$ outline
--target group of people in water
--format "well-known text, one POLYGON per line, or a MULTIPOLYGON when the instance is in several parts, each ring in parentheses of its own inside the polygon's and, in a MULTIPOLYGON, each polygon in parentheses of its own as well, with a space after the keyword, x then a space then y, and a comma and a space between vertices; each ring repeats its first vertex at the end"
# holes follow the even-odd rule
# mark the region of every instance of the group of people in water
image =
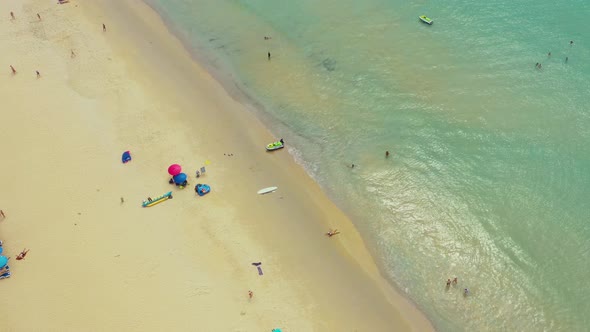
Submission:
MULTIPOLYGON (((451 282, 451 278, 447 279, 446 286, 447 291, 451 286, 451 285, 456 286, 458 283, 458 279, 459 278, 455 277, 454 278, 451 282)), ((469 291, 466 287, 463 291, 463 295, 466 296, 469 294, 469 291)))
MULTIPOLYGON (((535 68, 538 69, 542 69, 542 64, 538 62, 535 64, 535 68)), ((566 56, 565 59, 565 63, 568 63, 569 59, 570 58, 566 56)), ((571 39, 569 45, 572 46, 573 46, 574 43, 571 39)), ((551 57, 551 52, 548 52, 548 57, 551 57)))

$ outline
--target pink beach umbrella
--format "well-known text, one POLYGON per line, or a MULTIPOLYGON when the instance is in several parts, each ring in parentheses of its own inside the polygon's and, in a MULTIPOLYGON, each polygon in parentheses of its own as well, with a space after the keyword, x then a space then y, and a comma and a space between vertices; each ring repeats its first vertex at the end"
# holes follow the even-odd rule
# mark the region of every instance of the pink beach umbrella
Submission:
POLYGON ((173 176, 175 176, 181 173, 182 169, 180 165, 176 164, 171 164, 168 169, 168 173, 173 176))

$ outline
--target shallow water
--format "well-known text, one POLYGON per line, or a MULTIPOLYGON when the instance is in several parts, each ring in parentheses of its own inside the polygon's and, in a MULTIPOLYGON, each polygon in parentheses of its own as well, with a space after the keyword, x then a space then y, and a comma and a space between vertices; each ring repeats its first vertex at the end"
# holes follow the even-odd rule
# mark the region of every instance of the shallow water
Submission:
POLYGON ((439 330, 556 331, 586 331, 590 325, 590 263, 590 205, 586 203, 590 193, 590 112, 587 106, 590 89, 590 49, 584 21, 590 14, 590 3, 582 0, 548 2, 495 0, 476 3, 470 1, 332 0, 269 1, 257 0, 149 0, 183 39, 232 87, 229 79, 260 104, 260 115, 278 137, 284 137, 295 157, 353 219, 389 277, 425 312, 439 330), (436 21, 431 27, 419 22, 416 17, 424 13, 436 21), (459 285, 445 290, 445 279, 458 275, 459 285), (468 297, 461 295, 465 286, 471 291, 468 297), (537 62, 542 63, 542 70, 534 69, 537 62))

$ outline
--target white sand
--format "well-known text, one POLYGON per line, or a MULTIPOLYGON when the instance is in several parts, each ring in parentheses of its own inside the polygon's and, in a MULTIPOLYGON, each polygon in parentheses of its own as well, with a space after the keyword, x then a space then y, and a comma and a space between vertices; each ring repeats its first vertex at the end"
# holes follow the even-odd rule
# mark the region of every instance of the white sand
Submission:
POLYGON ((355 228, 284 150, 267 154, 262 147, 275 139, 245 107, 232 99, 210 75, 194 62, 153 11, 139 1, 96 1, 90 4, 76 1, 57 6, 53 1, 27 0, 3 2, 0 24, 0 154, 0 207, 8 217, 0 222, 0 236, 14 276, 0 281, 0 293, 4 299, 0 330, 25 331, 39 330, 212 331, 269 331, 277 326, 286 331, 423 331, 433 329, 423 316, 383 280, 355 228), (183 191, 168 184, 166 170, 170 163, 181 163, 190 177, 191 186, 183 191), (200 181, 212 185, 212 194, 196 198, 194 171, 207 161, 211 162, 200 181), (154 197, 172 190, 175 198, 150 208, 139 206, 148 195, 154 197), (264 196, 256 195, 257 189, 276 184, 278 191, 264 196), (134 160, 126 165, 120 162, 121 152, 131 150, 134 160), (31 249, 25 260, 17 262, 14 258, 24 247, 31 249), (334 226, 343 232, 329 239, 322 234, 334 226), (251 263, 261 261, 265 275, 259 276, 251 263), (247 298, 248 289, 254 292, 253 300, 247 298), (15 12, 16 20, 10 20, 9 11, 15 12), (9 65, 19 72, 12 76, 9 65), (102 33, 102 22, 109 31, 102 33))

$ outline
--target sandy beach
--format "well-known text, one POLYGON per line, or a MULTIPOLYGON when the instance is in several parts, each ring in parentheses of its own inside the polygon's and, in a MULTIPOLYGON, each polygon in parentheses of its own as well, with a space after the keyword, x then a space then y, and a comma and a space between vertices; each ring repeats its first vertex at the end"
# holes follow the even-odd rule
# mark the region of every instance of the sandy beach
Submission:
POLYGON ((383 279, 350 220, 339 210, 285 150, 266 153, 265 144, 277 140, 245 106, 233 99, 191 56, 167 29, 157 14, 140 1, 73 1, 62 5, 40 0, 26 0, 3 5, 0 22, 0 80, 1 120, 0 207, 7 217, 0 221, 0 240, 4 241, 4 254, 10 257, 11 278, 0 281, 0 292, 5 300, 0 330, 23 331, 39 330, 214 331, 328 331, 424 331, 433 329, 421 313, 383 279), (189 186, 183 190, 168 184, 167 166, 178 162, 190 177, 189 186), (141 201, 172 190, 175 198, 150 208, 141 208, 141 201), (192 189, 197 182, 211 184, 212 193, 198 198, 192 189), (278 191, 261 197, 256 190, 277 185, 278 191), (197 180, 193 173, 208 161, 206 174, 197 180), (133 161, 121 164, 121 153, 130 149, 133 161), (328 239, 323 233, 334 227, 342 233, 328 239), (23 261, 13 259, 24 248, 31 250, 23 261), (262 262, 262 277, 251 262, 262 262))

